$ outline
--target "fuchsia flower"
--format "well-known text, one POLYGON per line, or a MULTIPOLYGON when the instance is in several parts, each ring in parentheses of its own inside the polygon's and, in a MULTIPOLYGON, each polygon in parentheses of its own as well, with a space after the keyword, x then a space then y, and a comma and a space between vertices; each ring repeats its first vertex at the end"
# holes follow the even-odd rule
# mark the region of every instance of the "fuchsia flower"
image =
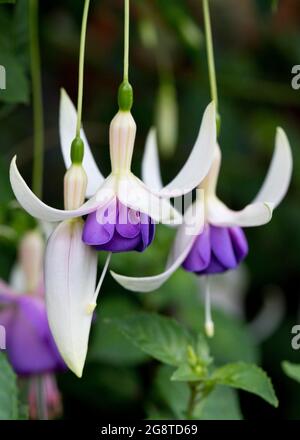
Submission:
POLYGON ((14 369, 18 375, 31 375, 57 371, 64 369, 64 364, 55 344, 50 330, 46 313, 42 275, 42 263, 44 247, 39 233, 32 231, 25 236, 20 247, 20 259, 23 263, 17 265, 14 271, 10 286, 0 280, 0 324, 6 328, 6 339, 7 355, 14 369))
POLYGON ((17 374, 28 381, 28 392, 29 414, 32 419, 38 418, 37 403, 38 397, 43 400, 44 417, 54 418, 60 415, 62 410, 61 397, 56 384, 55 372, 63 371, 66 367, 58 351, 49 327, 46 311, 44 295, 44 287, 42 266, 44 249, 43 239, 38 231, 31 231, 26 233, 19 246, 19 261, 13 271, 9 286, 0 279, 0 324, 5 327, 7 356, 17 374), (39 385, 43 389, 38 389, 39 385))
MULTIPOLYGON (((129 277, 112 272, 113 278, 126 289, 139 292, 149 292, 157 289, 182 265, 185 270, 201 275, 207 275, 224 272, 230 269, 235 269, 248 254, 248 244, 242 228, 262 225, 267 223, 271 220, 273 211, 280 203, 284 197, 289 187, 292 171, 292 155, 290 146, 286 135, 282 129, 278 128, 276 138, 276 145, 272 161, 267 176, 261 189, 252 203, 248 205, 241 211, 233 211, 216 197, 216 190, 221 162, 221 152, 218 144, 214 149, 214 161, 208 174, 198 188, 202 191, 194 204, 188 210, 183 224, 179 229, 166 269, 163 273, 152 277, 129 277), (200 206, 201 218, 191 233, 189 224, 191 214, 196 205, 200 206)), ((144 179, 146 183, 155 179, 157 188, 161 187, 161 181, 158 156, 155 137, 153 132, 147 146, 144 159, 144 179)), ((213 325, 210 315, 209 299, 208 297, 206 327, 208 334, 213 335, 213 325)), ((209 286, 206 292, 209 296, 209 286)))
POLYGON ((61 96, 60 121, 60 133, 62 150, 67 169, 64 194, 65 210, 59 210, 46 205, 34 195, 21 176, 16 165, 16 157, 12 160, 10 171, 11 184, 16 197, 25 210, 38 219, 50 222, 61 222, 48 241, 45 258, 45 276, 47 311, 51 330, 62 357, 73 372, 81 377, 86 356, 91 323, 99 292, 110 261, 111 252, 143 251, 150 245, 154 236, 154 222, 171 223, 181 223, 182 217, 168 200, 172 197, 188 193, 202 181, 211 166, 216 138, 215 109, 212 102, 206 109, 196 143, 185 165, 175 178, 167 187, 158 189, 142 182, 130 172, 136 132, 136 126, 130 110, 119 110, 110 125, 110 152, 112 172, 105 180, 98 169, 92 155, 83 130, 79 141, 84 143, 85 154, 78 162, 70 156, 70 145, 75 148, 78 139, 73 140, 76 124, 76 111, 64 90, 61 96), (97 261, 97 250, 105 250, 109 252, 107 260, 96 289, 97 261), (91 198, 84 204, 85 195, 91 198), (85 223, 80 217, 87 215, 85 223))

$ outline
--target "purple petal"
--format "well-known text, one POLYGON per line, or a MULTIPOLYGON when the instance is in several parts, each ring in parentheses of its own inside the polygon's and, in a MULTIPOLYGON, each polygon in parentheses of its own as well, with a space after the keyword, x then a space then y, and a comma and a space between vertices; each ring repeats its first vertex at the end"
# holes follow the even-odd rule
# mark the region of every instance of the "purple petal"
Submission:
POLYGON ((119 202, 118 203, 118 221, 116 225, 116 229, 119 235, 125 238, 130 238, 128 239, 135 238, 139 234, 141 230, 140 217, 140 213, 132 209, 128 208, 119 202))
POLYGON ((110 204, 97 210, 93 212, 88 215, 83 229, 83 233, 82 237, 84 242, 89 245, 100 245, 105 244, 110 242, 114 235, 117 216, 117 206, 115 198, 110 204))
POLYGON ((233 228, 216 227, 211 225, 207 225, 202 234, 200 234, 195 243, 188 256, 183 264, 184 269, 191 272, 197 273, 198 275, 224 273, 228 270, 236 268, 241 261, 245 258, 248 252, 248 242, 242 229, 237 227, 233 228))
POLYGON ((93 213, 88 216, 83 231, 83 240, 86 244, 93 245, 96 249, 115 253, 133 251, 143 252, 151 243, 154 237, 155 231, 155 226, 149 217, 125 206, 118 201, 114 202, 116 207, 115 212, 115 216, 110 216, 109 220, 114 222, 114 224, 107 223, 102 224, 102 220, 101 213, 93 213))
POLYGON ((236 267, 238 263, 236 259, 231 239, 230 233, 228 228, 210 226, 210 232, 211 248, 214 255, 221 265, 228 269, 232 269, 236 267))
POLYGON ((183 264, 184 269, 190 272, 200 272, 206 269, 210 263, 211 255, 210 234, 210 230, 209 226, 206 226, 203 231, 198 237, 195 242, 188 256, 183 264))
POLYGON ((141 237, 139 235, 136 237, 131 239, 122 237, 117 233, 115 233, 111 241, 102 245, 98 246, 95 246, 95 249, 100 250, 116 253, 126 252, 134 250, 139 246, 141 241, 141 237))
POLYGON ((233 228, 230 228, 230 233, 232 242, 236 257, 239 263, 244 260, 247 255, 249 251, 249 248, 247 240, 244 232, 241 228, 237 227, 233 228))
POLYGON ((64 368, 64 364, 58 352, 53 340, 49 327, 44 304, 39 298, 22 295, 19 299, 6 333, 7 341, 7 350, 9 359, 17 373, 21 375, 36 374, 40 374, 46 372, 59 370, 64 368))

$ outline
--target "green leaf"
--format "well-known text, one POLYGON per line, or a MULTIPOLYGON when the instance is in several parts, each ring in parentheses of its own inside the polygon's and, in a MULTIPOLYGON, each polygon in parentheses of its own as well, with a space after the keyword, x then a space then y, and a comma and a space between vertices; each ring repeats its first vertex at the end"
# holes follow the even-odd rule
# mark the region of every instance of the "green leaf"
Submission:
POLYGON ((282 363, 282 367, 286 375, 292 379, 300 383, 300 364, 296 364, 288 362, 289 361, 285 361, 282 363))
POLYGON ((192 367, 188 364, 183 364, 174 372, 171 378, 172 381, 177 381, 196 382, 202 379, 203 379, 203 375, 206 373, 200 365, 195 368, 192 367), (196 368, 198 368, 199 369, 197 372, 196 368))
MULTIPOLYGON (((257 344, 247 326, 240 320, 233 316, 229 316, 217 309, 213 309, 213 317, 215 325, 215 335, 209 342, 210 352, 217 363, 222 364, 229 362, 237 362, 242 361, 252 363, 259 363, 259 354, 257 344)), ((193 329, 199 330, 202 329, 205 318, 204 306, 198 301, 199 293, 190 292, 186 292, 184 297, 178 304, 178 311, 180 319, 193 329)))
POLYGON ((192 336, 180 325, 173 319, 150 313, 140 313, 134 316, 124 319, 115 320, 113 321, 122 333, 136 346, 149 355, 162 362, 169 365, 178 366, 186 361, 188 348, 193 342, 192 336))
MULTIPOLYGON (((239 420, 243 418, 240 410, 238 398, 236 391, 224 386, 217 385, 206 398, 196 405, 193 415, 193 419, 206 420, 239 420)), ((157 375, 154 382, 154 387, 157 392, 160 399, 174 415, 174 418, 181 420, 186 418, 186 412, 188 407, 190 395, 190 390, 188 384, 183 382, 173 382, 169 380, 173 372, 173 368, 166 366, 162 366, 158 371, 157 375)), ((148 416, 156 415, 155 419, 161 419, 166 412, 157 402, 155 407, 153 403, 150 407, 150 414, 148 411, 148 416)), ((164 419, 171 418, 169 416, 164 419)))
POLYGON ((122 318, 131 316, 137 313, 138 309, 137 305, 127 296, 109 297, 102 300, 99 305, 99 313, 97 313, 96 321, 93 327, 90 347, 88 355, 88 361, 96 361, 106 363, 117 366, 130 366, 139 364, 147 360, 147 356, 130 342, 113 324, 112 320, 118 318, 122 318))
POLYGON ((216 386, 212 392, 208 396, 204 401, 197 405, 195 409, 193 418, 201 420, 242 420, 242 416, 239 403, 237 392, 234 390, 224 386, 216 386))
POLYGON ((28 100, 29 89, 28 86, 28 80, 24 71, 23 66, 19 62, 14 53, 5 52, 1 51, 0 60, 0 64, 5 67, 6 75, 6 89, 0 91, 0 100, 9 103, 16 103, 14 102, 26 103, 28 100))
POLYGON ((4 355, 0 351, 0 420, 18 420, 18 391, 17 386, 16 377, 4 355))
POLYGON ((24 0, 19 0, 13 11, 6 10, 6 8, 0 9, 0 25, 1 29, 0 44, 0 65, 5 68, 6 88, 0 91, 0 101, 10 104, 17 103, 26 103, 29 99, 29 90, 28 69, 29 65, 28 44, 28 21, 27 17, 28 7, 28 1, 24 0))
MULTIPOLYGON (((162 401, 172 412, 177 419, 184 419, 188 404, 190 393, 189 387, 186 383, 176 382, 172 382, 170 378, 173 372, 173 368, 165 365, 160 367, 155 378, 154 385, 159 397, 162 401)), ((161 409, 158 413, 162 413, 161 409)))
POLYGON ((255 365, 243 363, 228 364, 214 371, 211 377, 212 382, 222 385, 226 385, 231 387, 240 389, 257 395, 272 405, 276 407, 278 406, 278 401, 274 391, 274 389, 270 379, 263 370, 255 365))

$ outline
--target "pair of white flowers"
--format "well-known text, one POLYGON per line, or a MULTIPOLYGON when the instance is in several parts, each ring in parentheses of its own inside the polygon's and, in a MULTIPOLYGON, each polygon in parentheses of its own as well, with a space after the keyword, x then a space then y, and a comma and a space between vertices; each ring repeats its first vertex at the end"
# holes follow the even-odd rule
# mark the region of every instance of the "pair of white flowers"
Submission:
POLYGON ((165 271, 157 276, 139 278, 129 277, 111 272, 116 281, 130 291, 148 292, 159 288, 184 262, 196 239, 208 223, 217 226, 259 226, 271 220, 273 209, 279 204, 288 189, 292 170, 292 156, 287 137, 281 128, 277 130, 275 150, 270 168, 262 188, 253 202, 241 211, 235 212, 226 207, 216 196, 216 189, 221 157, 216 137, 216 120, 215 107, 212 102, 205 110, 197 140, 187 161, 179 173, 167 186, 163 186, 160 173, 155 131, 151 130, 147 139, 142 166, 143 182, 131 173, 131 164, 136 132, 136 126, 130 111, 119 111, 110 125, 110 149, 112 172, 106 179, 101 174, 93 157, 83 130, 80 134, 86 148, 82 165, 71 164, 70 149, 76 125, 76 111, 66 92, 62 91, 60 107, 60 134, 62 151, 67 169, 65 180, 65 210, 54 209, 46 205, 33 194, 21 176, 16 165, 16 157, 12 161, 10 171, 11 184, 16 197, 25 210, 38 219, 50 222, 60 222, 48 241, 45 258, 45 281, 47 309, 50 327, 59 350, 69 368, 80 377, 83 369, 87 351, 90 328, 98 294, 110 260, 109 255, 97 287, 97 253, 94 248, 82 242, 83 221, 81 217, 95 211, 100 212, 112 201, 116 199, 129 209, 145 214, 156 222, 180 224, 165 271), (195 202, 187 209, 183 216, 170 204, 170 199, 191 193, 194 188, 199 188, 195 202), (85 196, 89 200, 84 203, 85 196))

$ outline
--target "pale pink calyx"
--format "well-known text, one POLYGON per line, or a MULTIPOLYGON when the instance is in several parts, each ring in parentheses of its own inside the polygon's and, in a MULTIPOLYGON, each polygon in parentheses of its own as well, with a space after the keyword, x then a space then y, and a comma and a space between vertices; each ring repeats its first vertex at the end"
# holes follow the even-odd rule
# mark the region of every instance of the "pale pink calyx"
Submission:
POLYGON ((64 178, 64 202, 66 210, 73 210, 79 208, 84 202, 86 194, 87 184, 87 176, 85 170, 81 164, 73 164, 67 171, 64 178))
POLYGON ((127 173, 130 171, 134 146, 136 133, 136 124, 130 112, 119 111, 113 119, 110 126, 110 152, 112 171, 113 174, 127 173))
POLYGON ((39 286, 41 282, 42 274, 43 259, 44 255, 44 241, 38 230, 33 230, 26 233, 22 239, 20 243, 19 250, 19 260, 20 266, 24 275, 25 287, 27 293, 33 293, 37 291, 39 286))

